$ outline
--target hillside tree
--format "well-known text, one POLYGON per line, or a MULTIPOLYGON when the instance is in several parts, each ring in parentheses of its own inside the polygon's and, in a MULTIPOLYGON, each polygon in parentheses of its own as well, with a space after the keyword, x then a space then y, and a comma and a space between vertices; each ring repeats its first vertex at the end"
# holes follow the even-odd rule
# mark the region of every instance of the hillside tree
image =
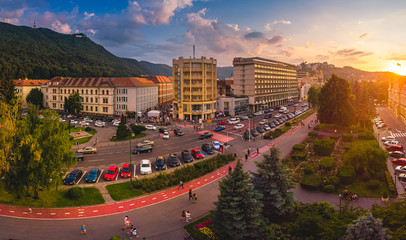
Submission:
POLYGON ((70 94, 68 98, 65 97, 64 110, 74 115, 78 114, 83 110, 82 99, 83 99, 79 94, 78 92, 73 92, 75 93, 70 94))
POLYGON ((43 107, 43 95, 42 91, 38 88, 33 88, 29 93, 26 98, 27 103, 30 103, 35 105, 38 106, 39 109, 42 109, 43 107))

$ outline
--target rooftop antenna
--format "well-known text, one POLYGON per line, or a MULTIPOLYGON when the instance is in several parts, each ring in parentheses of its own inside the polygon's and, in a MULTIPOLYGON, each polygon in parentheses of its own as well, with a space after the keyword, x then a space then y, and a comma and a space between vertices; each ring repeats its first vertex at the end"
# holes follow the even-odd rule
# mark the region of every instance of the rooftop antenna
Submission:
POLYGON ((34 23, 33 28, 36 29, 36 21, 34 19, 34 23))
POLYGON ((193 45, 193 57, 195 60, 195 45, 193 45))

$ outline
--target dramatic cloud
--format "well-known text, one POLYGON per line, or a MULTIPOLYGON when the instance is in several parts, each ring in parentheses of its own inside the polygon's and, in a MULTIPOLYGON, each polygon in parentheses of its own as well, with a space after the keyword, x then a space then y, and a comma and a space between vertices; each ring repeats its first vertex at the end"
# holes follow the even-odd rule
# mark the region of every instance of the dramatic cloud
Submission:
POLYGON ((361 35, 360 34, 359 39, 363 39, 367 37, 369 34, 367 33, 365 33, 361 35))
POLYGON ((58 20, 55 21, 55 22, 51 24, 52 28, 57 31, 62 33, 69 34, 72 32, 70 26, 66 23, 62 23, 58 20))
POLYGON ((267 43, 271 45, 277 44, 282 42, 284 39, 281 35, 276 35, 272 37, 273 38, 268 39, 267 43))
POLYGON ((347 57, 351 56, 358 57, 363 57, 368 56, 374 54, 371 52, 367 52, 359 51, 355 49, 343 49, 338 51, 334 54, 341 56, 347 57))
POLYGON ((227 26, 235 30, 235 31, 239 31, 240 30, 238 24, 226 24, 227 26))
POLYGON ((244 38, 247 39, 261 39, 265 38, 265 34, 261 32, 251 32, 249 33, 244 35, 244 38))
POLYGON ((181 9, 192 6, 193 0, 156 0, 152 1, 148 0, 144 0, 142 5, 145 6, 144 13, 144 17, 150 22, 154 25, 163 24, 168 24, 172 16, 174 16, 174 12, 181 9))
POLYGON ((280 20, 276 20, 271 24, 275 24, 273 25, 278 24, 280 23, 281 24, 287 24, 287 25, 291 24, 291 21, 286 20, 282 19, 280 20))
POLYGON ((406 55, 404 55, 392 54, 392 55, 386 58, 385 60, 401 61, 406 61, 406 55))

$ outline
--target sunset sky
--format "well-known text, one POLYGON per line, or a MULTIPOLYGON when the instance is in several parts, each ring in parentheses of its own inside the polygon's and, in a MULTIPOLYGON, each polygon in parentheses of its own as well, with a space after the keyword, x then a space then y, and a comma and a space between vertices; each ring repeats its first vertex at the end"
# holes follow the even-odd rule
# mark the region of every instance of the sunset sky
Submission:
POLYGON ((145 0, 133 1, 115 0, 58 1, 44 0, 0 0, 0 21, 18 25, 32 26, 35 19, 38 27, 46 27, 62 33, 82 32, 118 56, 128 57, 171 65, 172 59, 181 56, 188 57, 192 55, 192 44, 196 45, 197 55, 217 58, 219 66, 231 66, 233 58, 237 56, 244 57, 259 56, 295 64, 305 61, 310 62, 327 62, 340 66, 352 66, 363 70, 374 71, 390 70, 406 75, 406 1, 398 0, 383 1, 373 0, 343 0, 339 1, 293 0, 278 1, 274 0, 205 0, 201 1, 185 0, 145 0))

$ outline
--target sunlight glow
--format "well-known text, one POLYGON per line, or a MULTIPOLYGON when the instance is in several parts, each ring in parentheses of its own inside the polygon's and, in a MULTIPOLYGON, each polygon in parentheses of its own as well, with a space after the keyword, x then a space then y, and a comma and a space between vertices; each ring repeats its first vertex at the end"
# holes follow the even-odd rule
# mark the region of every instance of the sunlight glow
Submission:
POLYGON ((387 71, 388 71, 401 75, 405 76, 406 74, 406 67, 404 63, 393 62, 388 68, 387 71), (400 65, 400 66, 398 65, 399 63, 400 65))

